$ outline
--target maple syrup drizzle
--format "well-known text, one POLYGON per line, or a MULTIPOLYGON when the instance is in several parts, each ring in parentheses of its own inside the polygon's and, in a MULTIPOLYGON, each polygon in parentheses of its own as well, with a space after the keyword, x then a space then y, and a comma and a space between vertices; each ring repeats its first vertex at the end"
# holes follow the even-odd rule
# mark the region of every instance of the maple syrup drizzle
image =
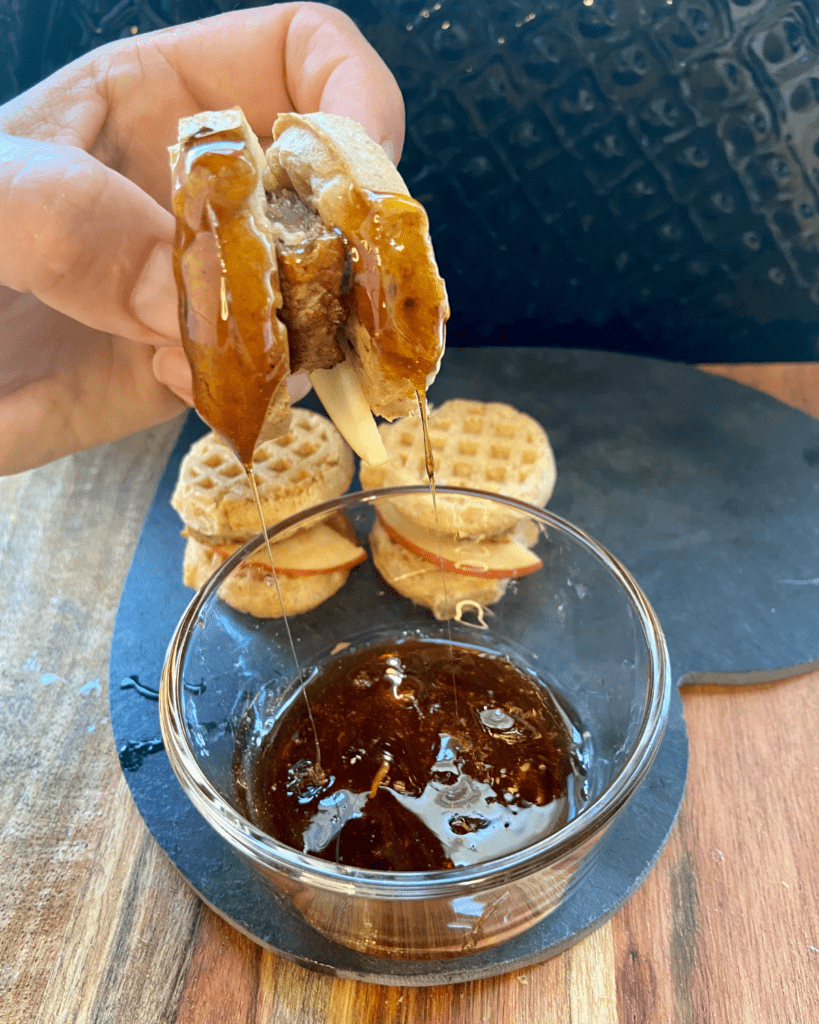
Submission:
MULTIPOLYGON (((436 553, 438 560, 445 607, 449 606, 446 572, 444 567, 441 543, 441 534, 438 513, 435 483, 435 467, 428 422, 428 410, 425 391, 416 391, 419 408, 424 446, 425 466, 432 500, 436 542, 437 548, 436 553)), ((448 617, 446 622, 452 679, 453 697, 456 720, 459 716, 457 689, 454 660, 451 621, 448 617)))
MULTIPOLYGON (((426 211, 417 200, 402 194, 378 192, 351 186, 346 216, 338 226, 350 244, 354 270, 353 307, 359 319, 379 348, 383 371, 391 380, 402 382, 417 399, 424 440, 425 467, 433 505, 441 580, 447 605, 447 586, 441 551, 436 492, 434 459, 429 435, 426 384, 437 368, 444 350, 445 328, 449 308, 445 284, 439 274, 432 248, 426 211)), ((452 649, 451 621, 446 619, 450 653, 452 649)), ((454 663, 452 678, 457 715, 457 699, 454 663)))
POLYGON ((312 726, 316 750, 316 769, 321 772, 321 758, 319 738, 304 681, 304 674, 301 668, 288 618, 284 610, 284 604, 278 577, 273 562, 272 550, 265 523, 263 510, 257 484, 250 465, 245 465, 244 468, 253 496, 261 526, 261 532, 264 538, 270 564, 270 573, 265 576, 264 581, 266 585, 272 580, 280 604, 282 608, 282 618, 296 670, 308 716, 312 726))
MULTIPOLYGON (((286 330, 276 316, 277 295, 270 269, 276 266, 274 243, 267 226, 248 214, 248 200, 259 187, 257 168, 240 128, 213 132, 206 129, 188 141, 175 165, 173 206, 177 224, 174 251, 174 269, 180 297, 180 320, 184 348, 192 369, 195 407, 205 421, 228 443, 244 469, 255 503, 270 562, 270 573, 282 610, 283 622, 311 722, 312 714, 273 559, 262 506, 252 467, 253 455, 271 398, 283 382, 288 368, 286 330)), ((320 764, 318 732, 314 729, 317 757, 320 764)))
POLYGON ((389 380, 403 384, 408 397, 425 390, 429 379, 436 369, 444 350, 444 334, 449 308, 445 286, 438 272, 430 239, 428 218, 424 207, 411 197, 395 193, 381 193, 351 186, 346 214, 338 225, 350 245, 354 274, 352 306, 381 353, 382 370, 389 380))
POLYGON ((243 465, 249 465, 271 400, 284 383, 288 367, 287 331, 276 315, 279 299, 275 277, 275 244, 268 225, 259 217, 248 214, 248 205, 261 188, 256 163, 240 128, 211 131, 205 129, 186 142, 173 167, 173 209, 176 220, 174 268, 180 299, 179 309, 183 346, 192 368, 195 407, 215 432, 228 441, 243 465))

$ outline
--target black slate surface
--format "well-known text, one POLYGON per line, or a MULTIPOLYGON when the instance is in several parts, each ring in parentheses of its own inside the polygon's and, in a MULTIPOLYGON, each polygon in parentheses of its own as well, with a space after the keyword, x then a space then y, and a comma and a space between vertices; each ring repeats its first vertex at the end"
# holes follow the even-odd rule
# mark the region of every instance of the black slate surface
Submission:
MULTIPOLYGON (((755 673, 748 678, 775 677, 778 669, 819 659, 819 422, 754 391, 681 365, 602 352, 541 349, 486 349, 449 351, 430 397, 434 403, 453 396, 508 401, 536 417, 548 429, 558 464, 558 483, 549 507, 587 530, 619 556, 645 589, 666 631, 676 683, 693 673, 755 673)), ((233 924, 284 956, 331 973, 383 983, 425 985, 489 976, 533 963, 563 950, 611 916, 638 886, 664 846, 681 802, 687 765, 687 743, 680 699, 674 697, 667 734, 656 763, 579 891, 543 923, 504 947, 452 961, 398 964, 355 954, 327 942, 298 920, 254 897, 256 884, 227 846, 218 841, 184 798, 163 751, 154 698, 165 648, 191 594, 182 586, 180 522, 168 503, 181 457, 203 428, 192 415, 161 479, 122 595, 112 646, 109 693, 114 734, 123 769, 137 806, 155 837, 194 888, 233 924)))

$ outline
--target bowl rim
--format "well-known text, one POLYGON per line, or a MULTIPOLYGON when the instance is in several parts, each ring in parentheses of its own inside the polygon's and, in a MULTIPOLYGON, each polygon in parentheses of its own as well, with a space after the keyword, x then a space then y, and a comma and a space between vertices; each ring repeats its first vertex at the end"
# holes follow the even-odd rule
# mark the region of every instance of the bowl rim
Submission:
MULTIPOLYGON (((436 496, 470 496, 502 503, 566 535, 604 565, 623 590, 642 629, 648 657, 648 699, 631 752, 606 788, 564 827, 527 848, 487 862, 433 871, 395 872, 358 868, 323 860, 297 851, 269 836, 246 820, 215 790, 198 764, 184 727, 182 669, 188 644, 203 605, 233 569, 264 542, 264 534, 260 533, 230 556, 195 594, 178 623, 168 647, 160 678, 159 717, 165 749, 176 777, 192 805, 231 847, 268 869, 324 889, 354 894, 363 886, 368 896, 405 899, 453 896, 510 882, 560 863, 565 856, 579 852, 602 835, 645 778, 659 748, 667 721, 672 689, 670 663, 664 634, 653 608, 634 577, 612 553, 581 528, 553 512, 491 491, 436 484, 436 496)), ((272 540, 308 517, 325 516, 351 505, 371 504, 385 499, 429 493, 429 486, 421 484, 352 491, 294 514, 266 529, 265 534, 272 540)))

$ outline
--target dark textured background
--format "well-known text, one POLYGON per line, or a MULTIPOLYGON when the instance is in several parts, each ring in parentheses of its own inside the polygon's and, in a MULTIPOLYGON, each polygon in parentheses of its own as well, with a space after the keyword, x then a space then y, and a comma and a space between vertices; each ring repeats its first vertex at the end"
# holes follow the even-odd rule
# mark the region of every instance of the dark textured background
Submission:
MULTIPOLYGON (((401 168, 412 192, 428 209, 442 272, 447 280, 453 311, 449 335, 450 345, 483 343, 603 348, 694 361, 819 359, 819 0, 491 0, 442 0, 424 5, 414 0, 339 0, 394 71, 407 102, 408 137, 401 168)), ((0 98, 8 98, 74 57, 105 41, 255 3, 201 0, 7 0, 1 5, 0 98)))

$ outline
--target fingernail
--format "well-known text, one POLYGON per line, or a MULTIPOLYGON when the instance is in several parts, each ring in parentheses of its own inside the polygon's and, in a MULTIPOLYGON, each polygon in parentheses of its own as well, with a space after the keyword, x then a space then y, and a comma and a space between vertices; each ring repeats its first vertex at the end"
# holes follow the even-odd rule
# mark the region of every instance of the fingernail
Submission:
POLYGON ((286 384, 291 402, 296 402, 308 394, 312 386, 307 373, 300 372, 287 377, 286 384))
POLYGON ((154 373, 157 380, 186 401, 192 402, 192 374, 185 354, 181 348, 169 347, 158 349, 154 357, 154 373))
POLYGON ((384 140, 381 144, 382 148, 391 162, 394 164, 395 162, 395 150, 393 145, 390 140, 384 140))
POLYGON ((177 288, 174 280, 172 258, 172 246, 168 243, 160 242, 155 245, 146 262, 131 298, 132 309, 136 317, 147 327, 157 333, 176 340, 180 337, 177 288))

